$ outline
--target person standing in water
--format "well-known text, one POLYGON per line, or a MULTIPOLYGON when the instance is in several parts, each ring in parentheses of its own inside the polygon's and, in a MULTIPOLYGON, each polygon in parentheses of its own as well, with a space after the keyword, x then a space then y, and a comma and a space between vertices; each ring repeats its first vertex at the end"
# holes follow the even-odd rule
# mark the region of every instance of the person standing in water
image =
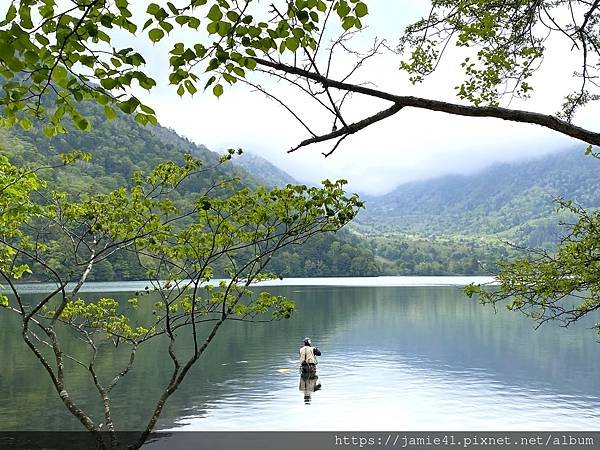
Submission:
POLYGON ((299 352, 300 362, 300 369, 303 374, 315 374, 316 372, 317 361, 316 356, 321 356, 321 353, 319 349, 311 345, 311 341, 309 337, 305 337, 303 341, 304 345, 300 348, 299 352))

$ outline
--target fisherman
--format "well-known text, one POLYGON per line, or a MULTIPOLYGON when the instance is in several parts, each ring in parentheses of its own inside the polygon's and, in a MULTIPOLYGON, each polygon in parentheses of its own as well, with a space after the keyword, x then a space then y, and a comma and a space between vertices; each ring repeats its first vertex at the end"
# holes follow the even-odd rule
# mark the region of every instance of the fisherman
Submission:
POLYGON ((319 349, 315 347, 312 347, 310 337, 305 337, 303 341, 304 345, 300 348, 299 352, 300 358, 300 369, 303 374, 316 374, 316 369, 317 361, 316 356, 321 356, 321 353, 319 349))

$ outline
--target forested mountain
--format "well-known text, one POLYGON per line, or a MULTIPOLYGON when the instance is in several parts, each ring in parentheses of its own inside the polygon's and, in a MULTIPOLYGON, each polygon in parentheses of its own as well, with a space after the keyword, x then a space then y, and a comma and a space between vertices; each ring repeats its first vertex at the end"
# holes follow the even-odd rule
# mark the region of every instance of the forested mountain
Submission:
MULTIPOLYGON (((600 206, 600 161, 583 155, 583 149, 576 147, 563 152, 528 161, 492 166, 475 175, 463 176, 455 175, 405 184, 386 195, 367 199, 366 208, 351 227, 334 235, 320 236, 303 245, 289 248, 273 259, 271 269, 284 277, 394 275, 469 275, 493 272, 496 260, 511 255, 511 249, 502 242, 508 240, 531 246, 553 247, 562 231, 559 221, 568 217, 556 214, 552 198, 561 196, 591 208, 600 206)), ((27 131, 18 129, 0 130, 0 145, 15 163, 37 166, 58 162, 57 153, 75 150, 88 151, 94 156, 91 162, 80 162, 69 168, 52 172, 52 183, 55 188, 78 194, 107 191, 128 184, 132 173, 138 170, 147 171, 166 159, 181 161, 187 152, 209 163, 217 161, 218 155, 163 127, 141 126, 125 114, 112 121, 107 121, 97 106, 89 104, 85 111, 92 120, 93 131, 88 133, 74 131, 49 139, 37 127, 27 131)), ((219 170, 218 177, 239 177, 246 186, 281 186, 295 182, 292 177, 259 156, 246 154, 219 170)), ((90 277, 95 280, 144 279, 144 272, 133 260, 113 259, 99 263, 90 277)), ((178 201, 185 202, 186 193, 198 192, 201 186, 187 185, 178 201)))
MULTIPOLYGON (((174 131, 161 127, 139 125, 131 117, 120 114, 116 120, 107 121, 100 108, 94 104, 86 104, 83 111, 92 121, 92 132, 81 132, 76 130, 48 139, 38 126, 26 131, 16 128, 0 131, 0 151, 8 155, 12 162, 36 167, 59 164, 58 153, 78 150, 92 153, 92 160, 88 162, 81 161, 71 166, 49 172, 40 172, 41 177, 46 177, 54 189, 66 191, 76 195, 84 195, 88 192, 105 192, 129 184, 132 174, 136 171, 148 172, 156 165, 166 160, 182 161, 185 154, 190 153, 208 163, 214 163, 219 159, 219 155, 178 135, 174 131)), ((300 246, 294 246, 274 258, 269 269, 287 277, 298 276, 318 276, 377 275, 379 270, 371 250, 347 231, 342 230, 337 233, 319 237, 300 246)), ((248 164, 224 164, 215 176, 226 178, 239 177, 243 185, 251 187, 262 185, 272 186, 294 182, 292 178, 265 162, 251 156, 248 164)), ((90 275, 91 280, 143 279, 146 275, 137 262, 121 255, 98 263, 90 275)), ((184 202, 203 187, 186 182, 175 201, 184 202)), ((241 155, 238 160, 243 160, 248 155, 241 155)))
POLYGON ((399 233, 416 233, 423 235, 499 236, 531 245, 548 245, 556 242, 558 217, 553 199, 559 197, 572 200, 587 208, 600 207, 600 161, 584 154, 584 148, 574 147, 559 153, 516 163, 494 165, 474 175, 453 175, 401 185, 389 194, 367 200, 367 209, 359 215, 358 222, 379 231, 399 233))
POLYGON ((429 180, 404 184, 384 196, 368 198, 366 210, 361 212, 355 222, 354 229, 369 240, 385 274, 421 275, 440 274, 487 274, 496 272, 495 262, 500 258, 510 257, 518 253, 506 241, 525 246, 552 249, 566 230, 559 223, 570 219, 569 215, 563 212, 557 213, 554 199, 560 197, 575 201, 587 208, 600 207, 600 161, 584 154, 584 148, 574 147, 561 152, 534 159, 507 164, 497 164, 472 175, 451 175, 429 180))

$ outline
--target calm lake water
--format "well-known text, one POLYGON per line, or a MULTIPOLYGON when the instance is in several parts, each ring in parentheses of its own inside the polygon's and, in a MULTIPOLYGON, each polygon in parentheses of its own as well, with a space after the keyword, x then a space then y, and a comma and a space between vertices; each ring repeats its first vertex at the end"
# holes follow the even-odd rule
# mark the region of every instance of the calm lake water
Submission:
MULTIPOLYGON (((228 323, 169 403, 157 428, 187 430, 304 430, 308 422, 312 430, 596 430, 600 428, 600 348, 589 322, 565 329, 551 323, 534 332, 532 322, 514 313, 482 306, 464 297, 458 286, 466 280, 445 277, 414 278, 296 280, 287 285, 274 285, 263 288, 295 299, 299 310, 290 320, 265 324, 228 323), (303 336, 308 335, 324 354, 319 359, 318 382, 322 385, 306 403, 303 383, 297 371, 297 353, 303 336)), ((10 331, 13 320, 0 310, 0 430, 80 429, 78 422, 67 414, 43 371, 17 335, 10 331)), ((141 352, 135 367, 114 392, 115 421, 120 429, 139 429, 145 422, 170 372, 171 364, 155 344, 141 352)), ((95 418, 101 415, 90 379, 82 370, 69 377, 71 395, 86 408, 92 408, 95 418)), ((88 296, 96 298, 104 293, 125 300, 128 295, 115 293, 124 285, 97 285, 88 296)), ((119 369, 120 359, 98 361, 100 370, 107 377, 119 369)), ((35 296, 41 286, 32 286, 28 295, 35 296)))

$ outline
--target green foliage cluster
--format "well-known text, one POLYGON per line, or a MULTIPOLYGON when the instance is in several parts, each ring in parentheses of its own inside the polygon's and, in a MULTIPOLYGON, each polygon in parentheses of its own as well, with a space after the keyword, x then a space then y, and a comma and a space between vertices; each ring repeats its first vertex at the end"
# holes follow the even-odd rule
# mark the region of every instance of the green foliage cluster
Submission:
POLYGON ((142 55, 130 48, 118 49, 110 47, 112 33, 117 29, 134 34, 138 27, 130 20, 132 15, 127 0, 119 0, 110 8, 106 8, 106 2, 94 1, 87 4, 72 3, 65 11, 59 1, 46 0, 31 2, 11 2, 0 25, 0 74, 6 81, 3 87, 4 94, 0 100, 4 108, 2 123, 9 126, 18 123, 24 130, 32 127, 31 118, 46 114, 48 121, 44 128, 45 135, 52 136, 65 131, 63 118, 68 117, 73 125, 82 130, 90 130, 91 122, 73 105, 84 100, 93 100, 104 106, 107 117, 115 116, 114 106, 128 114, 137 113, 135 117, 141 123, 156 123, 154 111, 140 102, 136 97, 123 94, 115 96, 109 91, 129 87, 135 80, 142 88, 150 89, 157 84, 139 68, 146 62, 142 55), (43 101, 44 95, 56 94, 55 103, 52 108, 47 108, 43 101), (111 50, 100 50, 102 44, 111 50))
POLYGON ((465 73, 465 81, 456 87, 458 96, 476 105, 484 104, 497 106, 499 98, 505 93, 507 79, 512 93, 521 96, 526 96, 532 87, 527 83, 534 71, 536 61, 544 55, 543 39, 530 32, 536 21, 535 12, 536 2, 526 1, 515 4, 510 8, 482 0, 436 1, 432 2, 432 15, 428 18, 424 18, 408 27, 401 45, 410 45, 412 50, 409 60, 402 62, 401 68, 411 74, 413 82, 422 81, 424 77, 433 71, 443 52, 442 48, 447 40, 455 40, 454 44, 459 47, 475 47, 479 50, 475 57, 471 55, 463 59, 461 66, 465 73), (422 31, 428 27, 435 29, 426 38, 422 40, 422 31), (444 17, 448 17, 445 23, 441 23, 444 17))
MULTIPOLYGON (((521 312, 541 325, 549 320, 557 320, 568 326, 582 317, 600 309, 600 221, 600 211, 590 212, 570 201, 561 201, 559 206, 577 217, 576 221, 567 227, 567 233, 554 253, 538 249, 529 249, 514 260, 500 262, 500 268, 497 278, 501 284, 497 289, 479 285, 469 285, 466 290, 469 296, 478 296, 481 303, 488 304, 505 303, 508 309, 521 312)), ((593 327, 600 335, 600 322, 593 327)))
MULTIPOLYGON (((5 239, 11 239, 26 240, 26 237, 20 225, 38 212, 38 207, 31 199, 31 194, 41 188, 43 184, 37 177, 34 171, 24 168, 19 168, 11 164, 6 156, 0 155, 0 228, 5 239)), ((0 269, 15 279, 20 279, 26 273, 31 271, 26 264, 14 264, 15 259, 19 254, 13 246, 0 246, 0 269)), ((0 307, 8 307, 8 297, 0 293, 0 307)))
POLYGON ((566 95, 559 115, 570 122, 577 108, 600 98, 594 80, 598 66, 598 36, 600 16, 597 3, 574 0, 559 0, 547 1, 531 0, 500 2, 493 2, 485 0, 432 0, 429 15, 408 26, 401 40, 400 49, 407 52, 406 59, 401 62, 401 69, 408 73, 413 83, 421 82, 438 67, 447 49, 454 47, 462 49, 460 66, 465 75, 463 81, 455 87, 457 96, 477 106, 497 106, 504 96, 528 98, 532 89, 532 77, 543 63, 544 57, 560 46, 558 40, 566 38, 570 47, 579 53, 574 76, 580 80, 580 85, 573 92, 566 95), (552 37, 552 45, 547 44, 552 37))
POLYGON ((257 67, 256 58, 273 52, 294 54, 299 48, 317 49, 321 28, 333 12, 344 30, 362 29, 362 18, 368 14, 368 6, 360 0, 304 0, 276 2, 270 6, 270 17, 263 17, 264 13, 256 9, 257 1, 230 2, 222 0, 188 0, 177 6, 169 1, 148 3, 145 13, 134 15, 134 5, 128 0, 96 0, 82 3, 75 1, 35 0, 24 2, 11 2, 0 24, 0 75, 6 80, 0 102, 4 110, 2 121, 5 125, 19 124, 24 129, 32 128, 32 118, 46 117, 44 132, 49 137, 64 133, 66 118, 79 130, 91 130, 92 124, 80 107, 82 101, 91 100, 103 106, 105 116, 110 119, 116 117, 118 110, 130 115, 141 124, 157 124, 155 112, 137 97, 128 93, 128 88, 137 85, 150 91, 157 83, 143 71, 144 56, 133 48, 115 48, 114 33, 135 35, 143 31, 151 43, 158 43, 177 28, 196 30, 202 29, 207 33, 196 42, 175 42, 169 53, 169 80, 179 95, 194 94, 201 88, 210 89, 217 98, 224 93, 226 84, 233 85, 257 67), (43 100, 48 94, 55 95, 55 104, 49 107, 43 100))

